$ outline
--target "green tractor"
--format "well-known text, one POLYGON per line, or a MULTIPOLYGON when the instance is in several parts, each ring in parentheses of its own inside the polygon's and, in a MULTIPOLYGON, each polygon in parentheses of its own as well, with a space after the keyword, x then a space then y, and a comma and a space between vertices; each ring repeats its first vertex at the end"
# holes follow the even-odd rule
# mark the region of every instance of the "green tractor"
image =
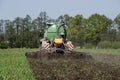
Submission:
POLYGON ((44 34, 44 38, 39 41, 42 43, 42 49, 44 49, 49 51, 53 50, 51 51, 62 52, 67 51, 71 51, 75 48, 74 47, 71 41, 68 41, 66 37, 67 37, 67 28, 65 24, 64 23, 58 24, 49 23, 48 25, 47 23, 47 29, 46 29, 44 34))

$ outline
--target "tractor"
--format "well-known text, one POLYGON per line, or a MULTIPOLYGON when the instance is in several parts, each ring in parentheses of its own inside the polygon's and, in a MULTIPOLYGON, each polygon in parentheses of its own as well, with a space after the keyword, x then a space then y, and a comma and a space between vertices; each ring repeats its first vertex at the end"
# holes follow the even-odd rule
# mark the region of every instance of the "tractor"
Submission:
POLYGON ((74 47, 72 43, 72 42, 67 40, 67 27, 64 22, 63 22, 59 24, 51 23, 47 23, 47 27, 44 34, 44 38, 40 40, 40 41, 42 45, 42 49, 48 50, 49 51, 56 51, 57 53, 62 52, 69 51, 73 51, 74 47))

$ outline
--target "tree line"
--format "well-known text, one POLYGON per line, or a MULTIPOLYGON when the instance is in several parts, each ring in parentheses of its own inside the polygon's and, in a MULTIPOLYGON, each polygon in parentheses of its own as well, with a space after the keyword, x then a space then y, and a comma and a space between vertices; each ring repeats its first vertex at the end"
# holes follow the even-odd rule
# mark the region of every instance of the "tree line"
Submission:
POLYGON ((54 22, 56 23, 60 21, 64 21, 65 23, 68 27, 67 38, 72 41, 75 45, 82 47, 86 45, 86 44, 90 44, 96 47, 99 43, 103 41, 116 42, 120 41, 120 15, 117 15, 115 19, 113 20, 109 18, 104 15, 96 14, 98 13, 93 14, 88 18, 84 18, 83 15, 79 14, 73 17, 68 15, 69 14, 61 15, 56 19, 53 19, 48 16, 46 12, 40 12, 39 16, 36 18, 32 20, 33 19, 29 16, 31 15, 26 15, 26 17, 25 18, 17 17, 13 20, 0 20, 0 46, 4 47, 6 45, 7 46, 11 48, 24 48, 22 47, 31 48, 35 48, 39 47, 39 41, 42 37, 43 39, 44 32, 46 28, 46 22, 54 22), (3 45, 4 43, 4 46, 3 45))
POLYGON ((105 44, 101 45, 101 46, 105 45, 106 47, 107 43, 109 48, 110 46, 108 45, 114 43, 113 44, 115 43, 113 42, 118 42, 118 44, 115 46, 119 45, 119 49, 120 47, 120 42, 119 42, 120 40, 120 15, 117 15, 115 19, 113 20, 109 18, 108 18, 104 15, 96 14, 91 15, 89 18, 85 18, 81 15, 77 15, 69 20, 68 23, 70 27, 68 31, 68 35, 69 39, 70 39, 74 42, 82 47, 86 45, 90 46, 91 44, 91 47, 98 47, 98 45, 103 44, 99 42, 103 42, 105 44))

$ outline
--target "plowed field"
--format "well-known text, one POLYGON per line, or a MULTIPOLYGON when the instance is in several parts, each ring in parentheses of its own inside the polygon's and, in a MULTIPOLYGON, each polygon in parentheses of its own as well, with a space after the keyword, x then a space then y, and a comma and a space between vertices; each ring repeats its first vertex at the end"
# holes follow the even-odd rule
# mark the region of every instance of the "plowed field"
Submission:
POLYGON ((75 51, 71 53, 67 54, 50 53, 46 51, 38 51, 36 52, 29 52, 25 54, 28 61, 36 79, 37 80, 120 80, 120 55, 104 54, 97 54, 89 53, 91 54, 81 52, 77 52, 75 51))

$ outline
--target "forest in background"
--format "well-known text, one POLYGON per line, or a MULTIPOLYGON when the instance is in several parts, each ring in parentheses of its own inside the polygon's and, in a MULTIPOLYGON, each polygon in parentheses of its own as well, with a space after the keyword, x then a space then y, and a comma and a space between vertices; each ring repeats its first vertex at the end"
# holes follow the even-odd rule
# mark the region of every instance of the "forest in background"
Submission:
POLYGON ((113 20, 103 15, 97 13, 93 14, 89 17, 88 18, 84 18, 82 14, 78 14, 73 17, 68 15, 69 14, 61 15, 56 19, 53 19, 48 16, 47 13, 48 12, 40 12, 39 16, 37 18, 33 19, 29 16, 31 15, 26 15, 26 17, 25 18, 17 17, 13 20, 6 20, 0 19, 0 48, 25 48, 23 47, 30 48, 38 48, 40 44, 39 41, 43 36, 44 32, 46 28, 46 22, 52 22, 57 23, 63 20, 68 27, 67 37, 69 41, 70 39, 74 44, 75 45, 80 47, 81 48, 116 48, 114 49, 120 48, 120 14, 116 15, 116 18, 113 20))

